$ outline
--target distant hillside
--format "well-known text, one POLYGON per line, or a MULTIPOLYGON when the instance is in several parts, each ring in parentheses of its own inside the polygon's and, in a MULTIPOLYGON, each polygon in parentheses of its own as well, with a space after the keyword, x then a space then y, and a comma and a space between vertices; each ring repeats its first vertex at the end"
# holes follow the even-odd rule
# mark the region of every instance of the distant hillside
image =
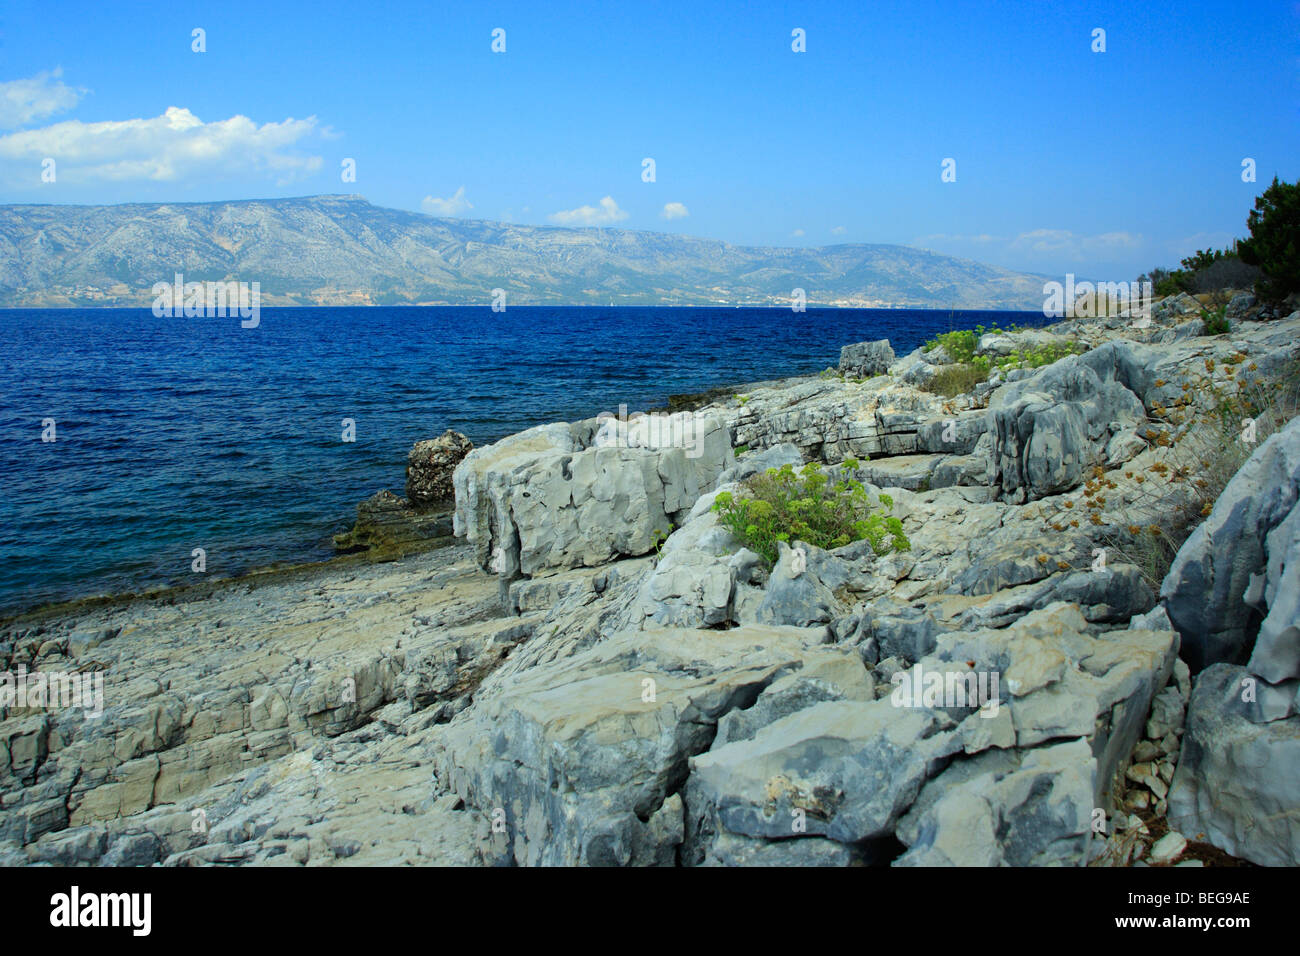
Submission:
POLYGON ((277 200, 101 206, 0 205, 0 306, 119 306, 152 304, 151 286, 183 271, 186 281, 237 280, 260 282, 263 304, 488 304, 494 287, 507 290, 507 304, 788 305, 793 288, 804 288, 809 305, 1039 309, 1042 305, 1042 278, 902 246, 849 244, 810 249, 733 246, 725 242, 658 233, 596 228, 553 228, 442 218, 374 206, 359 197, 327 196, 277 200))

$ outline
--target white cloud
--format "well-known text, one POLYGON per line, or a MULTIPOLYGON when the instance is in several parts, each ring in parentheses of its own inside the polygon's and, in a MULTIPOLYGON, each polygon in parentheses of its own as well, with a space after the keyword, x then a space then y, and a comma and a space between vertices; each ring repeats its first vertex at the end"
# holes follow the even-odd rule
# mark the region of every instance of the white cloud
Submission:
POLYGON ((802 229, 795 229, 792 234, 793 237, 802 237, 805 235, 805 231, 802 229))
POLYGON ((472 204, 465 198, 465 188, 462 184, 452 197, 444 199, 426 195, 421 204, 424 211, 437 216, 454 217, 473 208, 472 204))
POLYGON ((571 210, 557 212, 548 217, 551 221, 563 225, 602 225, 627 219, 628 213, 620 209, 612 197, 606 196, 599 201, 599 208, 587 205, 571 210))
POLYGON ((1010 244, 1011 250, 1029 250, 1035 252, 1067 253, 1075 258, 1086 260, 1093 258, 1098 254, 1112 253, 1135 248, 1142 244, 1142 238, 1126 232, 1113 232, 1091 236, 1077 234, 1067 230, 1038 229, 1018 235, 1010 244))
POLYGON ((831 229, 831 233, 835 235, 840 235, 844 234, 848 230, 843 226, 836 226, 831 229))
POLYGON ((60 80, 62 68, 44 72, 29 78, 4 82, 0 82, 0 129, 12 129, 72 108, 87 91, 83 89, 69 87, 60 80))
POLYGON ((1084 238, 1084 243, 1095 248, 1114 249, 1133 248, 1142 244, 1143 240, 1141 236, 1136 236, 1127 232, 1111 232, 1096 236, 1084 238))
POLYGON ((664 205, 661 214, 662 218, 669 220, 684 218, 690 215, 686 206, 679 202, 671 202, 664 205))
POLYGON ((186 108, 169 107, 163 115, 154 118, 86 123, 74 120, 0 136, 0 159, 41 161, 46 156, 57 160, 59 180, 134 180, 173 181, 251 172, 272 172, 282 184, 319 169, 323 162, 320 156, 300 155, 287 151, 320 130, 315 117, 258 125, 240 114, 225 120, 205 123, 186 108))
POLYGON ((923 246, 932 242, 943 242, 960 243, 964 242, 977 243, 999 242, 1004 243, 1012 241, 1003 237, 999 237, 988 234, 971 235, 951 234, 932 234, 918 238, 913 241, 914 245, 923 246))

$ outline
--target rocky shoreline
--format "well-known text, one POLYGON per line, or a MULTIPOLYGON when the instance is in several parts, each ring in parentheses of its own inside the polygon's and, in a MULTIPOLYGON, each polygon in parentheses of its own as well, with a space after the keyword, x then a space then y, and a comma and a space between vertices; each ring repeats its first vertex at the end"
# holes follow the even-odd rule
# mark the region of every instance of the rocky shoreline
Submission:
POLYGON ((1300 861, 1300 647, 1295 595, 1300 592, 1300 421, 1271 408, 1257 438, 1159 580, 1143 562, 1142 531, 1199 499, 1183 458, 1223 399, 1271 385, 1295 363, 1300 312, 1259 322, 1259 307, 1235 298, 1227 335, 1205 336, 1197 301, 1185 295, 1161 301, 1151 319, 1074 319, 1043 329, 983 336, 977 351, 994 359, 1066 342, 1079 353, 1039 367, 1008 368, 951 398, 927 390, 952 356, 920 350, 898 359, 885 342, 846 346, 838 374, 722 390, 675 414, 542 425, 478 449, 445 434, 404 498, 377 496, 344 546, 373 550, 313 567, 117 601, 101 599, 18 617, 0 626, 0 672, 103 676, 102 715, 71 707, 0 705, 0 864, 14 864, 1081 865, 1295 864, 1300 861), (766 468, 811 463, 891 495, 911 548, 880 555, 860 541, 829 550, 788 541, 770 567, 722 528, 712 503, 766 468), (897 689, 930 673, 959 688, 996 677, 993 700, 898 700, 897 689))

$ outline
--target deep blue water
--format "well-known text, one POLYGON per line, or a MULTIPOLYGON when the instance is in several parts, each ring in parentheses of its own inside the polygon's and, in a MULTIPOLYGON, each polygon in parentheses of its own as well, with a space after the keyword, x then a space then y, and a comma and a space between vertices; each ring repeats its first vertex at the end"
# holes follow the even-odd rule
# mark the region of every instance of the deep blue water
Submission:
POLYGON ((0 610, 13 611, 53 600, 193 581, 191 549, 206 548, 208 576, 222 576, 277 562, 319 559, 333 554, 328 537, 350 525, 358 501, 385 487, 403 494, 405 457, 412 443, 454 427, 480 445, 536 424, 660 404, 672 393, 820 371, 837 363, 841 344, 887 337, 901 356, 936 332, 996 321, 1042 324, 1042 314, 895 310, 616 308, 407 308, 262 309, 260 327, 243 330, 237 318, 155 318, 149 309, 0 310, 0 610), (56 420, 57 441, 42 443, 42 419, 56 420), (343 418, 356 420, 356 442, 341 441, 343 418))

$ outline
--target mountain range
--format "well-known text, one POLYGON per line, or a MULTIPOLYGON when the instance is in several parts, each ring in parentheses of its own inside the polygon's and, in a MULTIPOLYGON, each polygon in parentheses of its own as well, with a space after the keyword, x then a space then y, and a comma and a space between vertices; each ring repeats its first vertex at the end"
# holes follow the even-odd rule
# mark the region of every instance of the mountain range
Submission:
POLYGON ((318 196, 301 198, 220 202, 102 205, 0 205, 0 307, 151 306, 153 286, 183 272, 186 281, 258 281, 263 305, 489 305, 500 288, 508 305, 790 305, 795 289, 803 289, 808 305, 991 309, 1041 309, 1045 278, 899 245, 843 244, 817 248, 752 247, 673 234, 601 228, 561 228, 448 218, 376 206, 358 196, 318 196))

